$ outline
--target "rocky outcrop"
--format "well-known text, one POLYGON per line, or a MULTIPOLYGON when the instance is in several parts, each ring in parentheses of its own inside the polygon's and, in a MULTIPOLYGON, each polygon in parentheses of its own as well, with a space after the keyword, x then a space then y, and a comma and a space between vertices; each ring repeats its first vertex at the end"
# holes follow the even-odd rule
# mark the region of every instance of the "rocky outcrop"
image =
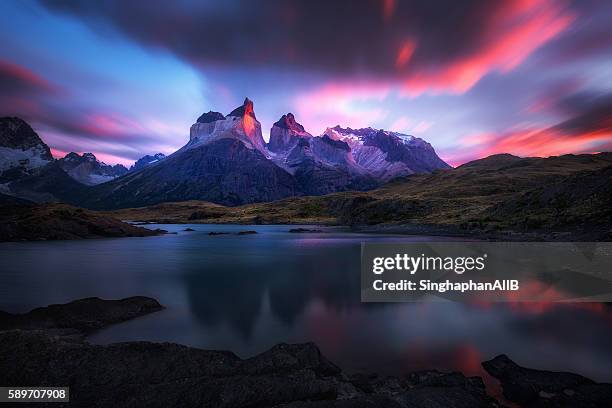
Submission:
POLYGON ((98 160, 93 153, 83 153, 82 155, 72 152, 67 154, 64 158, 58 160, 60 167, 69 175, 74 179, 79 182, 86 185, 97 185, 109 181, 126 174, 128 170, 125 166, 118 164, 112 166, 98 160))
POLYGON ((84 334, 105 327, 164 309, 156 299, 140 296, 136 296, 119 300, 105 300, 95 297, 76 300, 66 304, 59 304, 38 308, 23 314, 13 314, 0 312, 0 330, 20 329, 24 330, 29 329, 39 330, 56 329, 73 329, 84 334))
POLYGON ((525 407, 549 407, 553 408, 590 407, 594 408, 612 406, 612 384, 601 384, 574 373, 545 371, 532 369, 519 366, 505 355, 500 355, 491 360, 481 363, 485 370, 494 377, 500 380, 503 390, 504 397, 525 407))
POLYGON ((93 298, 37 309, 23 315, 0 314, 0 383, 7 386, 70 386, 70 405, 97 407, 184 407, 188 406, 225 407, 373 407, 499 407, 498 403, 486 393, 482 380, 477 377, 468 378, 459 373, 420 372, 401 377, 379 377, 375 375, 348 375, 324 357, 314 344, 280 344, 252 358, 242 359, 230 352, 201 350, 170 343, 128 342, 103 346, 89 344, 81 336, 107 325, 160 310, 161 306, 153 298, 136 297, 115 301, 93 298))
MULTIPOLYGON (((85 336, 106 326, 162 310, 162 306, 154 299, 140 296, 117 300, 90 298, 35 309, 25 314, 0 313, 0 383, 9 386, 70 386, 71 406, 111 407, 129 407, 142 406, 165 407, 205 406, 224 407, 359 408, 363 407, 432 408, 497 408, 503 406, 488 394, 481 377, 467 377, 457 372, 445 373, 434 370, 426 370, 395 377, 380 377, 374 374, 348 374, 324 357, 314 343, 294 344, 279 344, 252 358, 242 359, 231 352, 202 350, 171 343, 129 342, 106 345, 94 345, 87 342, 85 336)), ((544 371, 521 367, 503 354, 481 364, 488 373, 500 380, 505 398, 524 407, 590 407, 595 408, 612 406, 612 385, 598 383, 574 373, 544 371)))
POLYGON ((77 239, 111 237, 140 237, 156 235, 162 232, 134 226, 120 221, 112 217, 64 204, 37 204, 26 202, 17 202, 3 199, 0 203, 0 241, 21 241, 77 239))
POLYGON ((53 161, 50 149, 40 138, 36 132, 22 119, 15 117, 2 117, 0 120, 0 181, 6 181, 16 179, 24 175, 30 174, 32 170, 45 165, 53 161))

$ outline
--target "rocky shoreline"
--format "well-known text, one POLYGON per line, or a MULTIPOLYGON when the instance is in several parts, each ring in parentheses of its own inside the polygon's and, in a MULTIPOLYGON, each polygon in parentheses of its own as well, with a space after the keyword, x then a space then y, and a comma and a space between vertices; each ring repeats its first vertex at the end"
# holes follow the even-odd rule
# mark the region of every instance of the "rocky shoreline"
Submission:
MULTIPOLYGON (((7 386, 70 386, 71 403, 62 406, 121 407, 151 406, 156 407, 286 407, 296 408, 345 407, 499 407, 504 406, 488 394, 481 377, 467 377, 460 373, 444 373, 433 370, 417 372, 395 377, 346 373, 324 357, 314 343, 296 344, 280 344, 252 358, 242 359, 231 352, 203 350, 170 343, 130 342, 95 346, 86 341, 86 335, 104 327, 163 309, 156 300, 144 297, 134 297, 120 300, 84 299, 60 305, 52 305, 19 315, 0 312, 0 384, 7 386)), ((508 400, 526 407, 603 407, 612 404, 612 385, 596 383, 576 374, 542 371, 520 367, 503 355, 483 363, 485 370, 501 381, 504 395, 508 400)))

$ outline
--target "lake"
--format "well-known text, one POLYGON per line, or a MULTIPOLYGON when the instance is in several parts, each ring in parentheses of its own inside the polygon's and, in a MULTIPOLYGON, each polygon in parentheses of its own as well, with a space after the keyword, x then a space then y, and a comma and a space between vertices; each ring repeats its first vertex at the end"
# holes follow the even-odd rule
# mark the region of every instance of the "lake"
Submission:
POLYGON ((242 357, 252 356, 280 342, 314 341, 328 358, 350 372, 373 371, 382 374, 396 374, 422 369, 459 370, 469 375, 482 375, 480 362, 503 352, 520 364, 536 368, 573 371, 600 381, 612 381, 612 307, 602 303, 525 303, 487 304, 433 303, 367 304, 360 303, 360 243, 364 241, 395 242, 450 240, 442 237, 359 234, 336 228, 324 228, 324 233, 288 233, 293 226, 196 225, 150 225, 179 233, 156 237, 0 244, 0 311, 21 312, 52 303, 61 303, 84 297, 118 298, 140 295, 155 297, 167 308, 163 311, 110 327, 91 336, 90 341, 101 344, 135 340, 168 341, 209 349, 231 350, 242 357), (208 236, 209 231, 235 232, 255 229, 259 234, 208 236), (197 231, 183 232, 189 226, 197 231))

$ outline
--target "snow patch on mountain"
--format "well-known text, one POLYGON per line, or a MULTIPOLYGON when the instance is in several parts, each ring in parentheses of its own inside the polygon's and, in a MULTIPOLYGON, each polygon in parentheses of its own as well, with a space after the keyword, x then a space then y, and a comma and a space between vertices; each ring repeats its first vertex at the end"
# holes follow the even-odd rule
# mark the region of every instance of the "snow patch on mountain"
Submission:
POLYGON ((42 146, 37 146, 24 150, 0 146, 0 172, 2 172, 15 167, 19 167, 30 170, 43 166, 51 162, 52 160, 47 159, 45 155, 46 149, 42 146))

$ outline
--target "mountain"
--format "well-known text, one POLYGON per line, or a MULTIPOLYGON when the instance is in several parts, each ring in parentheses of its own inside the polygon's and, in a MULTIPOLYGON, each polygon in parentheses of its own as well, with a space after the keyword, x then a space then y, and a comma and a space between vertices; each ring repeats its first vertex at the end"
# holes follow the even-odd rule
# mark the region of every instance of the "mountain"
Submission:
POLYGON ((212 111, 201 116, 191 128, 189 142, 176 152, 155 165, 146 167, 137 172, 131 172, 110 182, 93 187, 82 205, 93 208, 116 208, 148 205, 169 201, 177 201, 194 199, 211 201, 228 205, 238 205, 251 202, 266 201, 302 194, 294 177, 269 159, 261 131, 261 124, 257 121, 253 108, 253 102, 247 98, 241 106, 235 109, 227 116, 212 111))
POLYGON ((395 177, 416 173, 428 173, 438 169, 451 168, 438 157, 431 145, 420 138, 393 132, 369 128, 359 129, 343 128, 339 126, 328 128, 319 138, 305 131, 304 127, 296 121, 293 113, 286 113, 273 126, 270 133, 270 140, 267 147, 276 163, 293 174, 302 175, 304 180, 311 178, 318 179, 316 183, 312 183, 309 193, 317 194, 316 189, 322 187, 317 172, 341 175, 339 183, 323 192, 339 191, 346 189, 366 189, 374 184, 378 185, 395 177))
POLYGON ((307 195, 320 195, 338 191, 367 189, 376 187, 380 182, 355 164, 350 154, 350 148, 345 142, 333 140, 326 136, 316 137, 305 131, 304 127, 296 121, 293 113, 287 113, 275 122, 270 132, 270 139, 267 147, 270 157, 277 165, 293 175, 301 191, 307 195))
POLYGON ((146 155, 137 160, 130 168, 129 171, 136 171, 141 169, 145 167, 158 162, 166 158, 166 156, 162 153, 158 153, 153 155, 146 155))
POLYGON ((189 141, 169 157, 159 154, 140 158, 129 171, 121 165, 109 166, 99 161, 90 153, 82 154, 70 153, 56 162, 49 162, 38 171, 27 173, 24 178, 5 186, 6 193, 19 195, 35 201, 63 201, 92 208, 107 209, 142 206, 170 201, 203 200, 225 205, 239 205, 256 202, 271 201, 293 196, 320 195, 349 190, 367 190, 378 187, 394 177, 449 168, 437 155, 431 146, 421 139, 382 130, 367 129, 329 128, 322 136, 312 136, 296 119, 292 113, 285 114, 271 127, 269 143, 264 142, 261 125, 256 116, 253 102, 246 97, 243 103, 226 115, 212 110, 202 114, 191 127, 189 141), (67 179, 84 184, 91 188, 82 188, 67 179))
POLYGON ((77 181, 62 169, 59 161, 53 161, 46 165, 35 169, 29 174, 23 176, 6 184, 6 193, 33 201, 38 202, 63 202, 73 204, 77 204, 81 202, 84 196, 86 198, 89 191, 89 187, 77 181))
POLYGON ((437 156, 431 145, 416 137, 370 128, 353 130, 349 128, 344 129, 339 126, 328 128, 322 136, 313 136, 305 130, 303 126, 296 121, 293 113, 286 113, 273 126, 270 133, 270 140, 267 146, 273 161, 295 176, 304 194, 317 195, 346 190, 365 190, 373 188, 395 177, 416 173, 430 172, 439 169, 451 168, 437 156))
POLYGON ((51 154, 49 147, 44 143, 33 129, 23 120, 16 117, 2 117, 0 120, 0 181, 6 182, 32 173, 34 169, 44 166, 50 163, 54 160, 51 154))
POLYGON ((332 139, 343 141, 350 146, 352 156, 355 163, 368 171, 375 177, 386 181, 395 177, 418 173, 429 173, 435 170, 451 168, 451 167, 438 157, 431 145, 422 139, 400 133, 370 128, 354 129, 337 126, 332 128, 327 128, 324 134, 332 139))
POLYGON ((270 138, 267 147, 270 152, 277 153, 287 152, 297 145, 300 138, 308 139, 313 138, 311 134, 305 131, 304 127, 296 121, 294 115, 291 113, 287 113, 281 117, 278 121, 274 123, 270 133, 270 138))
POLYGON ((209 144, 222 139, 234 139, 240 141, 249 149, 256 149, 265 156, 267 152, 265 147, 265 143, 262 135, 261 126, 255 115, 253 102, 246 97, 243 104, 232 111, 227 117, 217 112, 210 112, 201 116, 196 123, 191 126, 190 131, 190 140, 188 144, 182 148, 179 152, 185 150, 204 145, 209 144))
POLYGON ((79 182, 86 185, 97 185, 111 180, 127 173, 128 169, 124 166, 120 164, 111 166, 97 160, 96 156, 91 153, 83 153, 82 155, 72 152, 67 154, 64 158, 58 160, 60 167, 69 175, 74 179, 79 182))
POLYGON ((0 187, 2 193, 36 202, 61 201, 76 203, 85 193, 86 186, 76 181, 62 169, 60 163, 53 158, 50 150, 28 123, 17 117, 2 117, 0 121, 0 187))

